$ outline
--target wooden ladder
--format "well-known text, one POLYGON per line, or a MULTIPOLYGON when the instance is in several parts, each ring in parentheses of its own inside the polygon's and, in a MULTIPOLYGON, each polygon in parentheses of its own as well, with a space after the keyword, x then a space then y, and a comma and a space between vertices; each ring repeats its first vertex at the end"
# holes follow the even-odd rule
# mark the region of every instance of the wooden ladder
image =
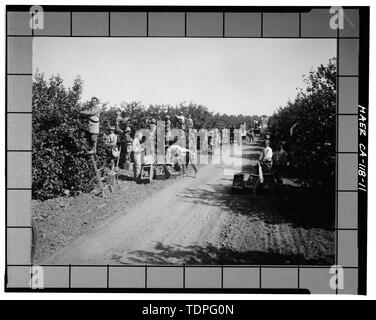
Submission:
POLYGON ((95 156, 93 153, 90 157, 95 173, 96 174, 97 186, 100 192, 95 195, 101 195, 99 196, 104 197, 104 191, 109 185, 104 186, 104 184, 103 183, 106 178, 101 176, 101 171, 104 169, 98 169, 96 161, 95 156))

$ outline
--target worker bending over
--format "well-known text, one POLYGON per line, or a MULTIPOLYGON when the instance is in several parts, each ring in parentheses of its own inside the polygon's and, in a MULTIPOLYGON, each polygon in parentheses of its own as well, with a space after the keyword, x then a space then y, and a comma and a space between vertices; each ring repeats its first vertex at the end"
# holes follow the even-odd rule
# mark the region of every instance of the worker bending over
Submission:
POLYGON ((176 144, 172 144, 167 150, 166 155, 166 163, 169 164, 173 164, 177 163, 182 169, 183 176, 186 177, 187 167, 190 163, 195 172, 195 176, 196 178, 198 170, 194 162, 195 158, 193 153, 191 151, 176 144), (189 159, 188 165, 186 159, 188 155, 189 159))

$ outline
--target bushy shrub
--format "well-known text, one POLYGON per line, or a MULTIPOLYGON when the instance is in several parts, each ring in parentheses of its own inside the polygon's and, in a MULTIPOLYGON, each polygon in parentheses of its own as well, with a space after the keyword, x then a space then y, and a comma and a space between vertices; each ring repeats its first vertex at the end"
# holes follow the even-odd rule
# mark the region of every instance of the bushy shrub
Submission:
POLYGON ((326 189, 334 188, 336 128, 336 72, 335 59, 331 59, 327 66, 321 65, 315 70, 311 70, 309 74, 304 79, 307 86, 306 90, 300 90, 295 100, 288 103, 287 106, 280 108, 269 120, 268 128, 271 135, 272 146, 276 147, 279 142, 285 142, 290 160, 289 174, 293 177, 297 177, 309 185, 326 189))
POLYGON ((85 153, 88 147, 86 138, 83 134, 85 127, 82 121, 79 117, 79 113, 82 107, 78 101, 82 92, 82 80, 78 77, 71 88, 65 88, 60 77, 53 77, 47 81, 42 74, 36 73, 34 77, 33 86, 33 142, 32 165, 33 198, 42 200, 64 194, 91 190, 95 183, 93 169, 85 153))

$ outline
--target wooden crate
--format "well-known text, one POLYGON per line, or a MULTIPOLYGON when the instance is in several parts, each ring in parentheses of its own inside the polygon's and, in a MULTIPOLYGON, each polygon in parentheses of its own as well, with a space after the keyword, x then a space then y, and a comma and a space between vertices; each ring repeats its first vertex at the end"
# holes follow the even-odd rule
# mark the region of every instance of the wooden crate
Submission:
POLYGON ((170 179, 172 178, 173 179, 177 177, 181 174, 180 171, 176 171, 173 165, 166 164, 168 165, 165 166, 166 170, 166 178, 170 178, 170 179))
POLYGON ((151 165, 142 165, 141 169, 140 178, 140 183, 149 183, 152 181, 153 175, 153 166, 151 165))
POLYGON ((154 167, 154 179, 158 180, 162 180, 166 179, 166 169, 164 164, 156 164, 154 167))
POLYGON ((254 189, 259 180, 259 176, 256 174, 250 174, 247 180, 244 184, 244 187, 250 189, 254 189))
POLYGON ((234 174, 232 188, 233 192, 238 192, 244 190, 244 173, 242 172, 240 173, 234 174))

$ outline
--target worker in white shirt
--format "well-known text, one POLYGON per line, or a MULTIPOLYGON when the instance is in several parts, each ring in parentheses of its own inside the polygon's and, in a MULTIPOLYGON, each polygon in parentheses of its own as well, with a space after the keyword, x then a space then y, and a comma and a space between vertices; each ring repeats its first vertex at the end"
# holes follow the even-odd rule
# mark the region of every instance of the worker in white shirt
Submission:
POLYGON ((179 115, 181 116, 176 116, 176 117, 178 120, 180 129, 181 129, 185 130, 186 128, 185 119, 184 115, 179 115))
POLYGON ((260 155, 258 163, 251 168, 252 172, 259 175, 260 183, 263 183, 264 179, 264 173, 270 172, 270 171, 272 167, 272 162, 273 152, 270 146, 270 144, 269 140, 265 140, 264 143, 265 146, 262 151, 260 155))
POLYGON ((187 123, 188 129, 193 129, 194 125, 193 123, 193 119, 189 116, 187 119, 187 123))
POLYGON ((242 143, 244 144, 246 142, 246 138, 247 134, 246 126, 245 124, 240 126, 241 132, 242 143))
POLYGON ((116 134, 115 133, 115 127, 111 126, 108 130, 109 133, 107 135, 105 140, 105 144, 107 147, 108 154, 110 161, 111 170, 114 170, 115 166, 115 160, 120 156, 119 151, 117 147, 118 138, 116 134))
POLYGON ((144 152, 145 148, 144 143, 146 139, 147 138, 143 136, 141 132, 136 133, 136 134, 132 144, 133 155, 135 166, 135 180, 137 181, 141 172, 142 158, 142 153, 144 152))
POLYGON ((195 176, 193 177, 196 177, 198 170, 194 162, 194 155, 191 151, 176 144, 172 144, 167 150, 166 155, 166 163, 169 164, 173 164, 177 163, 181 166, 183 175, 185 177, 186 175, 187 167, 187 163, 186 159, 188 155, 190 161, 189 162, 194 170, 195 172, 195 176))
POLYGON ((270 142, 269 140, 265 140, 264 143, 265 146, 260 155, 259 161, 262 168, 265 169, 270 170, 272 166, 272 162, 273 152, 271 147, 270 146, 270 142))
POLYGON ((149 138, 145 145, 147 145, 145 148, 145 157, 146 155, 150 162, 150 163, 154 163, 156 146, 156 129, 157 131, 156 120, 154 119, 149 119, 151 120, 146 120, 146 122, 149 127, 150 133, 149 138))
POLYGON ((111 149, 116 147, 117 145, 117 135, 115 133, 115 128, 114 126, 110 126, 107 130, 107 133, 105 143, 111 149))

